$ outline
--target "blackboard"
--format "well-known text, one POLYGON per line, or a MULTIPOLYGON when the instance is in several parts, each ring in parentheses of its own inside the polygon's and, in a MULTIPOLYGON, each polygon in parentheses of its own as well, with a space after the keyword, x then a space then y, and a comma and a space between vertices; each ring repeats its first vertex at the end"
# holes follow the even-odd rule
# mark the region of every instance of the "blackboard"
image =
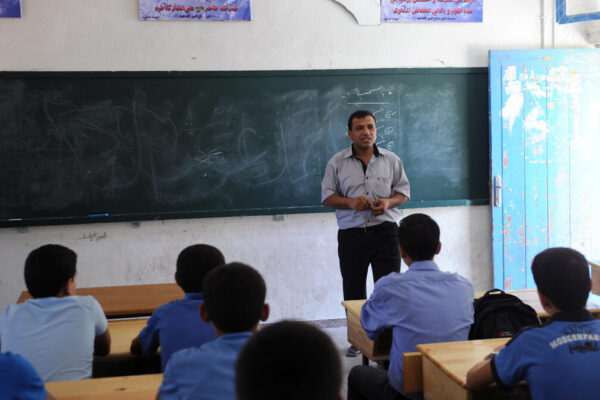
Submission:
POLYGON ((487 69, 398 69, 228 72, 0 72, 0 224, 4 226, 237 215, 277 214, 328 211, 320 205, 320 182, 329 157, 350 144, 346 132, 347 115, 359 108, 371 109, 377 117, 378 145, 397 153, 402 158, 411 183, 412 197, 406 208, 488 203, 488 94, 487 69))

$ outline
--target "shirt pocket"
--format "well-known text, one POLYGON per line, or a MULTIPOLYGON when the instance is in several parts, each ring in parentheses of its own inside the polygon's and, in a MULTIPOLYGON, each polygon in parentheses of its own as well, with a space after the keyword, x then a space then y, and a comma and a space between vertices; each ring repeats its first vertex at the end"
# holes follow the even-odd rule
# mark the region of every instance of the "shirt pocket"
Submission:
POLYGON ((376 199, 383 198, 387 198, 391 197, 391 185, 392 179, 387 177, 376 177, 374 186, 375 196, 376 199))

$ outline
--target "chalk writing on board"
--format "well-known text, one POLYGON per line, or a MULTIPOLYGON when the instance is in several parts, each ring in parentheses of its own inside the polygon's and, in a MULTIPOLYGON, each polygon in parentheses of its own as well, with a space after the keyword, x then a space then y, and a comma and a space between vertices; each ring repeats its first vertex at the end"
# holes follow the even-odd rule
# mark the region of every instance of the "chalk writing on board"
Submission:
POLYGON ((197 216, 240 215, 320 209, 320 181, 330 156, 350 145, 346 126, 348 115, 360 107, 371 110, 376 116, 378 132, 377 145, 401 156, 414 189, 415 201, 483 198, 487 193, 485 172, 478 174, 478 185, 471 185, 472 172, 485 171, 487 151, 471 152, 472 147, 487 149, 487 75, 475 74, 477 91, 464 91, 474 77, 461 73, 366 74, 362 72, 336 75, 287 72, 282 74, 110 73, 0 73, 0 121, 0 222, 17 221, 99 221, 197 216))

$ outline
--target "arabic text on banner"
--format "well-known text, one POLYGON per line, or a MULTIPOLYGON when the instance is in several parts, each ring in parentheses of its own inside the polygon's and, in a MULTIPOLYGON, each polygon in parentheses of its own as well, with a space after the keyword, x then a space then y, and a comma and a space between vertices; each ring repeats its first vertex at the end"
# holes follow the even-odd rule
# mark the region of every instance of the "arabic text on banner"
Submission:
POLYGON ((483 0, 381 0, 381 22, 483 22, 483 0))
POLYGON ((139 14, 141 20, 210 20, 214 21, 251 20, 251 0, 178 0, 174 1, 154 0, 139 0, 139 14))

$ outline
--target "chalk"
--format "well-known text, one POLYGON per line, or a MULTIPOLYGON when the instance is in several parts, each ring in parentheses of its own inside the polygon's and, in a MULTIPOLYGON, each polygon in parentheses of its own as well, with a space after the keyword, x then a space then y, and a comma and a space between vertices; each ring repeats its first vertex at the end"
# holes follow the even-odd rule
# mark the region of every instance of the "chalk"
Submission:
POLYGON ((23 219, 21 218, 12 218, 8 220, 9 222, 16 221, 20 221, 23 219))
POLYGON ((109 213, 97 213, 93 214, 89 214, 88 217, 98 217, 109 216, 109 213))

